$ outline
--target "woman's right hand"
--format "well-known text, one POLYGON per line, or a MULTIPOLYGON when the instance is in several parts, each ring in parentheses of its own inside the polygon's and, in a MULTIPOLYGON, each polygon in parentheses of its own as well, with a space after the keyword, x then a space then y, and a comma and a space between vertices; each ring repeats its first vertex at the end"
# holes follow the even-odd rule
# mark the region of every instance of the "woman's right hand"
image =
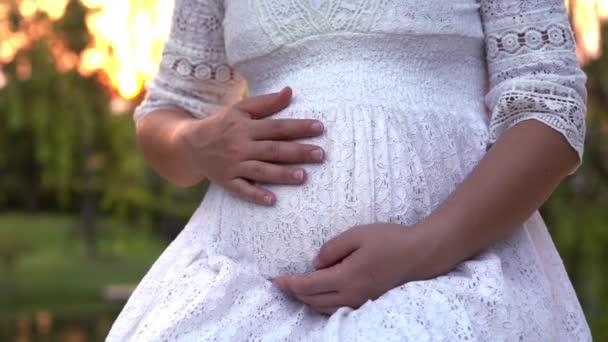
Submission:
POLYGON ((323 124, 317 120, 307 119, 277 119, 261 120, 287 107, 291 101, 292 91, 287 87, 276 93, 246 98, 220 112, 201 120, 188 120, 179 131, 180 152, 186 155, 187 164, 195 168, 199 181, 206 178, 227 190, 238 195, 247 200, 263 205, 273 205, 277 199, 272 192, 254 185, 251 181, 266 183, 299 185, 306 181, 306 171, 299 167, 291 167, 283 164, 308 163, 320 163, 324 158, 324 150, 318 146, 290 141, 294 139, 318 136, 323 133, 323 124))

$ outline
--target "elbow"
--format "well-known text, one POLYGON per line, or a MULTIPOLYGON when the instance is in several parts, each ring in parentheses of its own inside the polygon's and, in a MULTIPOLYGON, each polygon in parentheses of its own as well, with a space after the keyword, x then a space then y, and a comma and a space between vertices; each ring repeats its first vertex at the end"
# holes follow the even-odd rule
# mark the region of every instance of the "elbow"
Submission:
POLYGON ((172 178, 166 177, 162 177, 164 178, 170 183, 175 186, 183 189, 190 188, 200 183, 203 179, 191 179, 176 177, 172 178))
POLYGON ((532 129, 537 132, 536 136, 538 137, 537 141, 539 148, 547 153, 553 154, 559 161, 557 165, 559 169, 563 171, 564 177, 574 174, 582 163, 583 149, 583 143, 578 141, 582 139, 580 136, 575 139, 565 131, 552 126, 541 120, 528 120, 527 125, 536 126, 532 129))
POLYGON ((157 175, 171 184, 176 187, 186 189, 197 185, 203 181, 206 177, 199 177, 187 172, 180 172, 174 168, 167 168, 163 167, 162 163, 149 163, 150 167, 154 170, 157 175))
POLYGON ((205 177, 192 166, 192 161, 185 157, 179 146, 173 142, 172 136, 173 127, 180 121, 171 121, 168 115, 160 115, 156 117, 149 116, 137 122, 136 137, 138 148, 148 166, 159 176, 173 185, 182 188, 188 188, 199 184, 205 177))

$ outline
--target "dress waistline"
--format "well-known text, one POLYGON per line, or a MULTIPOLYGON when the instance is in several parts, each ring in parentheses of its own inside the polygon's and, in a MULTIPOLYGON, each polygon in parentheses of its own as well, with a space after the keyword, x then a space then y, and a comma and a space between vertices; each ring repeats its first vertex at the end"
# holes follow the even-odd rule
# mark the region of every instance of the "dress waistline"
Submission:
POLYGON ((247 81, 251 96, 276 92, 285 86, 292 87, 295 99, 305 102, 376 104, 387 103, 420 107, 454 106, 479 109, 483 107, 483 100, 486 90, 487 71, 482 48, 477 40, 454 39, 448 36, 382 35, 367 34, 348 35, 336 35, 330 39, 326 37, 311 37, 273 51, 272 55, 240 62, 234 65, 247 81))

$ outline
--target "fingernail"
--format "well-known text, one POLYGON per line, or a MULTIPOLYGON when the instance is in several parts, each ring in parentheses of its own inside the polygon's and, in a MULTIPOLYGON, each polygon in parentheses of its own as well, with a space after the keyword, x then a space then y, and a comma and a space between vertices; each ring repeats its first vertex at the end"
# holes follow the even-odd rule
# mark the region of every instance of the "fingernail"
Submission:
POLYGON ((324 153, 322 149, 318 149, 318 148, 311 151, 311 157, 316 161, 320 161, 323 159, 324 155, 324 153))
POLYGON ((311 129, 314 131, 319 133, 323 131, 323 124, 319 122, 315 122, 311 124, 311 129))
POLYGON ((304 174, 303 170, 298 170, 294 172, 293 171, 292 176, 293 178, 298 181, 302 181, 304 176, 304 174))
POLYGON ((267 205, 271 205, 272 203, 272 196, 268 195, 265 195, 264 197, 264 201, 267 205))

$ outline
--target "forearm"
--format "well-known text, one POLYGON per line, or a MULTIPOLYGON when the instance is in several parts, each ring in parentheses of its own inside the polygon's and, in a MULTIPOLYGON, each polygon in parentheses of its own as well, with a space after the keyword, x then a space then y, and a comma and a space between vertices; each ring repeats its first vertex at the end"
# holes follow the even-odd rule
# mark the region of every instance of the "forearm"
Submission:
POLYGON ((479 164, 440 207, 419 224, 419 228, 424 232, 436 257, 435 273, 443 273, 488 246, 512 233, 543 204, 567 174, 576 165, 578 158, 575 152, 558 132, 535 120, 527 120, 516 125, 504 133, 486 154, 479 164))
POLYGON ((201 120, 195 118, 187 112, 175 109, 162 109, 150 113, 137 122, 136 128, 138 144, 147 163, 162 177, 168 181, 178 186, 185 187, 195 185, 203 179, 202 175, 195 173, 199 168, 193 167, 191 157, 186 155, 186 149, 183 148, 183 141, 180 137, 181 131, 188 123, 201 120))

